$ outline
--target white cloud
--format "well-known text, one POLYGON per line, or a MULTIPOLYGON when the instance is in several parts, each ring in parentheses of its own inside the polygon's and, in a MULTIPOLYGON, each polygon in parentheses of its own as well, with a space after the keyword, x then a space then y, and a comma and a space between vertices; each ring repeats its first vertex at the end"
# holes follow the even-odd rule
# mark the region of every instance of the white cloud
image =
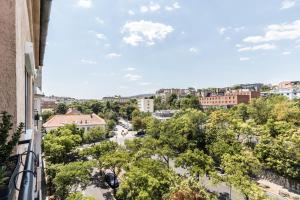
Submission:
POLYGON ((188 50, 191 52, 197 54, 199 51, 197 48, 193 47, 192 47, 188 50))
POLYGON ((79 60, 83 63, 92 65, 97 64, 97 62, 92 60, 84 59, 79 60))
POLYGON ((291 23, 275 24, 267 26, 266 30, 264 35, 252 36, 248 37, 243 40, 244 42, 253 43, 258 43, 274 41, 287 40, 292 40, 299 39, 300 37, 300 20, 297 20, 291 23))
POLYGON ((88 8, 92 7, 92 0, 78 0, 76 5, 79 7, 86 8, 88 8))
POLYGON ((136 81, 142 79, 142 76, 135 74, 131 74, 129 73, 127 74, 123 77, 130 81, 136 81))
POLYGON ((249 61, 251 59, 248 57, 242 57, 241 56, 240 61, 249 61))
POLYGON ((135 71, 137 69, 133 67, 129 67, 124 70, 129 71, 135 71))
POLYGON ((180 9, 181 7, 178 2, 173 3, 171 6, 165 6, 165 10, 170 11, 177 10, 175 9, 180 9))
POLYGON ((289 51, 284 51, 286 52, 282 52, 282 55, 290 55, 292 53, 289 51))
POLYGON ((104 34, 100 33, 96 33, 96 37, 99 39, 104 40, 106 39, 106 36, 104 34))
POLYGON ((287 9, 291 8, 295 6, 296 2, 295 0, 282 0, 281 7, 280 9, 283 10, 283 9, 287 9))
POLYGON ((122 56, 121 54, 114 53, 110 53, 105 56, 110 59, 118 58, 122 56))
POLYGON ((100 17, 96 17, 95 19, 97 23, 102 24, 104 24, 104 22, 100 17))
POLYGON ((151 1, 149 5, 142 5, 140 8, 140 12, 144 13, 149 12, 155 12, 161 9, 161 8, 160 4, 156 3, 155 3, 151 1))
POLYGON ((252 46, 242 47, 237 50, 240 52, 249 51, 264 50, 273 50, 277 48, 275 45, 266 43, 265 44, 255 45, 257 46, 252 46))
POLYGON ((127 32, 127 36, 124 36, 123 39, 124 42, 133 46, 138 46, 139 44, 144 42, 148 45, 154 45, 157 40, 162 40, 166 38, 168 34, 170 34, 174 30, 172 26, 163 24, 161 23, 155 23, 151 21, 146 21, 142 20, 140 21, 136 21, 128 22, 124 25, 122 29, 122 33, 126 34, 127 32))
POLYGON ((153 84, 149 82, 140 82, 142 83, 138 83, 142 86, 147 86, 153 84))
POLYGON ((136 14, 135 13, 133 10, 129 10, 128 13, 128 14, 132 16, 136 14))
POLYGON ((144 13, 147 12, 149 11, 147 10, 149 10, 147 6, 141 6, 140 8, 140 12, 144 13))
POLYGON ((224 35, 225 33, 225 32, 229 31, 231 32, 235 32, 237 33, 242 31, 246 29, 245 28, 244 26, 237 27, 233 27, 227 26, 229 27, 222 27, 218 29, 218 31, 220 35, 224 35))
POLYGON ((219 29, 219 34, 222 35, 224 34, 227 29, 226 27, 222 27, 220 28, 219 29))
POLYGON ((156 3, 150 2, 149 9, 150 11, 154 12, 160 10, 161 6, 160 5, 156 3))

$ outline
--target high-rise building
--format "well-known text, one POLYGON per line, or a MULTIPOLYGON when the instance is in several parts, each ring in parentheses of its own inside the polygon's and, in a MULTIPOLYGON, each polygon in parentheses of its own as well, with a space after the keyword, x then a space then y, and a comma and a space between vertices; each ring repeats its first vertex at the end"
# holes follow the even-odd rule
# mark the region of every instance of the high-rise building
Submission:
POLYGON ((153 113, 154 111, 154 99, 144 98, 140 99, 138 99, 138 106, 140 111, 142 112, 146 112, 153 113))

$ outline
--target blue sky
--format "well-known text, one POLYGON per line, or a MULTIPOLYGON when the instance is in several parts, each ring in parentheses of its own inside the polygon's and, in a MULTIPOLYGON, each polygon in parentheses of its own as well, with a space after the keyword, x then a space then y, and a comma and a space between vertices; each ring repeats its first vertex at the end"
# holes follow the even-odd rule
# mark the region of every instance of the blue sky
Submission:
POLYGON ((104 96, 119 95, 123 96, 147 93, 151 93, 158 89, 171 87, 178 88, 196 87, 196 88, 228 86, 239 83, 252 83, 256 82, 275 83, 285 80, 300 80, 300 0, 162 0, 57 0, 52 3, 51 17, 46 50, 43 81, 45 94, 50 95, 68 96, 80 98, 100 98, 104 96))

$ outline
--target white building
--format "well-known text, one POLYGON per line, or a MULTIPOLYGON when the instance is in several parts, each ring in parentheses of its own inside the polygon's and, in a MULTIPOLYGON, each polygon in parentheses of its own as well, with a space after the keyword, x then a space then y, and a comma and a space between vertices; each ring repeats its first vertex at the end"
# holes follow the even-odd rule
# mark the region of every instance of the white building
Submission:
POLYGON ((143 112, 148 112, 153 113, 154 111, 154 99, 150 99, 142 98, 144 99, 139 99, 138 102, 138 106, 140 111, 143 112))
POLYGON ((290 89, 286 88, 284 89, 275 89, 268 92, 264 92, 263 95, 263 96, 267 96, 271 94, 275 94, 284 96, 291 100, 296 99, 300 99, 300 89, 290 89))

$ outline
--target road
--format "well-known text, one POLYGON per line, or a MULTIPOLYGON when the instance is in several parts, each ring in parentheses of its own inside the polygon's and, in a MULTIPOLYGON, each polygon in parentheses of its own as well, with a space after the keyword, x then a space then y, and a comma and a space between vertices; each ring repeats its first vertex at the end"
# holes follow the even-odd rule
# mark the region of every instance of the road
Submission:
POLYGON ((136 132, 132 131, 128 131, 128 130, 119 125, 116 126, 117 130, 116 132, 115 130, 115 136, 111 138, 110 137, 110 141, 112 141, 116 142, 120 145, 124 145, 125 140, 132 140, 137 137, 135 135, 136 132))

